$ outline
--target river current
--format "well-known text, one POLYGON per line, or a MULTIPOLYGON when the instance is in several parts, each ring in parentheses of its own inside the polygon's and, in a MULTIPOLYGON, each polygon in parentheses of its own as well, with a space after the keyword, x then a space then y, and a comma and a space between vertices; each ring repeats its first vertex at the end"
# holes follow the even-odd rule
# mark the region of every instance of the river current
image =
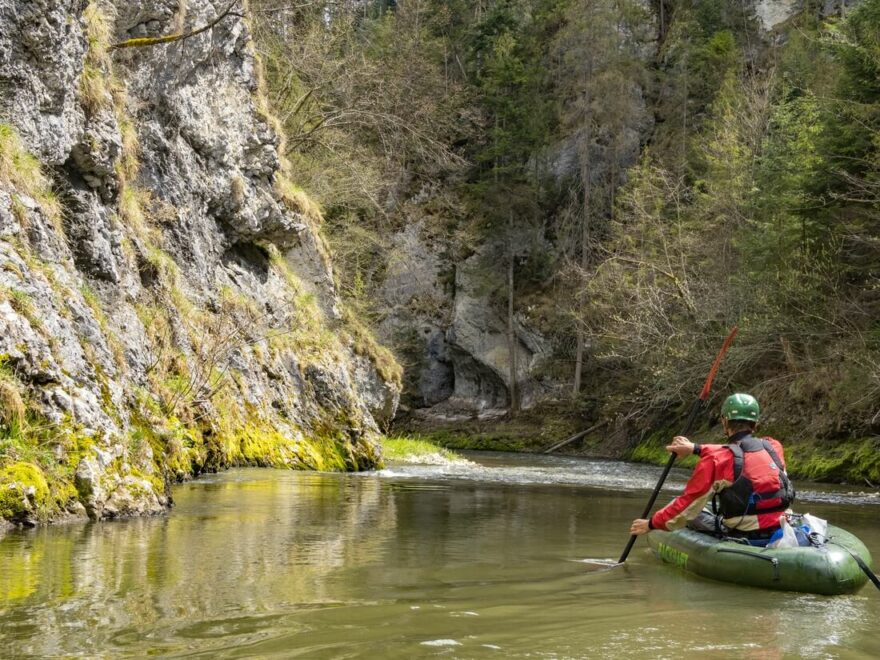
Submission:
MULTIPOLYGON (((660 469, 632 464, 528 455, 469 453, 467 462, 438 465, 396 465, 375 473, 333 474, 244 469, 208 476, 174 488, 175 508, 165 517, 93 524, 75 524, 12 532, 0 539, 0 656, 142 657, 146 656, 324 658, 673 658, 710 656, 721 658, 880 658, 880 593, 870 585, 853 596, 826 597, 767 591, 712 582, 658 562, 641 539, 624 567, 607 568, 583 560, 617 558, 628 538, 628 522, 639 514, 660 469)), ((857 534, 880 559, 880 498, 875 490, 802 484, 797 510, 817 514, 857 534)), ((687 472, 675 472, 660 499, 666 502, 683 484, 687 472)))

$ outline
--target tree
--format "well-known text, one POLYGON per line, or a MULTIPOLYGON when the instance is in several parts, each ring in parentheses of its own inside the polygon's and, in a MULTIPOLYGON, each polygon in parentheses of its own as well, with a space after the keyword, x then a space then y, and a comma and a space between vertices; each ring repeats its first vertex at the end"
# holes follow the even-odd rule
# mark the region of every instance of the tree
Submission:
MULTIPOLYGON (((512 0, 498 2, 485 13, 476 27, 472 48, 472 60, 476 65, 476 82, 489 124, 488 139, 475 154, 478 170, 469 190, 475 200, 473 208, 482 218, 481 225, 486 239, 502 247, 506 289, 509 404, 510 412, 516 412, 520 405, 517 356, 518 342, 515 325, 516 303, 516 261, 527 256, 528 243, 521 242, 522 234, 529 234, 535 215, 527 203, 534 195, 529 191, 539 184, 529 173, 529 158, 541 142, 545 125, 542 121, 545 109, 539 91, 543 81, 539 54, 535 50, 529 33, 534 24, 526 3, 512 0)), ((495 263, 486 263, 492 269, 495 263)))
MULTIPOLYGON (((642 44, 647 15, 637 4, 621 0, 574 0, 564 11, 564 25, 557 36, 555 46, 559 67, 559 94, 563 100, 561 125, 564 132, 575 137, 579 163, 579 220, 570 236, 569 254, 575 260, 577 277, 582 280, 588 277, 601 229, 597 223, 611 211, 619 180, 618 155, 619 139, 627 125, 634 121, 641 99, 633 87, 639 85, 643 67, 638 51, 642 44), (610 193, 603 199, 596 194, 602 188, 610 193)), ((574 317, 577 321, 573 396, 577 398, 581 389, 587 329, 579 319, 579 307, 586 301, 575 301, 574 317)))

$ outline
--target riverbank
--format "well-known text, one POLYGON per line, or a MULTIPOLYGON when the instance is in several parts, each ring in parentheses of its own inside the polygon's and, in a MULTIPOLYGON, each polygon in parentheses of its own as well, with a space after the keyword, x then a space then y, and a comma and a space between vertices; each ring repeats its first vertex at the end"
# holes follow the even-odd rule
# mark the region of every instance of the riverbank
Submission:
MULTIPOLYGON (((862 438, 841 442, 837 444, 815 440, 802 440, 786 441, 786 434, 766 433, 783 441, 786 451, 785 458, 789 472, 793 478, 820 482, 865 485, 873 487, 880 484, 880 438, 862 438)), ((622 456, 624 459, 661 465, 666 462, 668 455, 665 450, 668 433, 653 435, 622 456)), ((717 433, 713 435, 706 433, 695 437, 696 441, 717 442, 717 433)))
POLYGON ((173 505, 170 485, 187 481, 206 473, 214 473, 237 467, 270 467, 297 470, 330 471, 358 471, 382 466, 377 434, 354 438, 341 431, 333 432, 329 426, 319 432, 290 429, 286 432, 254 423, 226 426, 216 429, 184 424, 173 418, 160 423, 136 425, 130 434, 103 451, 90 436, 72 434, 66 438, 61 451, 52 451, 29 435, 0 438, 0 456, 11 456, 14 460, 0 467, 0 525, 11 524, 28 527, 78 519, 108 519, 161 514, 173 505))
MULTIPOLYGON (((552 445, 596 425, 596 421, 589 421, 561 408, 545 408, 524 412, 517 416, 490 420, 473 419, 444 423, 436 420, 409 418, 395 426, 399 432, 413 434, 439 447, 457 450, 480 450, 539 453, 552 445)), ((821 482, 875 486, 880 484, 880 436, 837 440, 804 437, 794 430, 770 427, 761 431, 765 434, 780 439, 786 448, 786 460, 790 474, 797 479, 821 482)), ((672 425, 647 432, 632 428, 623 421, 607 423, 555 452, 562 455, 596 458, 610 458, 657 465, 665 464, 668 457, 665 447, 671 437, 679 433, 672 425)), ((701 428, 691 436, 694 441, 706 443, 721 442, 720 426, 701 428)), ((691 457, 678 464, 684 467, 691 467, 697 460, 691 457)))
MULTIPOLYGON (((369 439, 369 455, 356 454, 350 441, 328 435, 287 437, 280 433, 252 427, 238 433, 209 441, 193 429, 179 430, 180 445, 173 457, 167 453, 156 432, 139 431, 139 440, 150 444, 158 458, 149 474, 140 475, 164 496, 151 508, 139 507, 128 491, 141 485, 123 476, 130 469, 114 460, 102 487, 110 489, 105 508, 108 518, 129 518, 162 513, 173 505, 171 484, 180 484, 207 474, 214 474, 236 468, 254 467, 321 472, 351 472, 384 468, 385 462, 430 465, 447 465, 469 463, 457 452, 420 438, 401 436, 369 439)), ((88 489, 96 487, 69 462, 56 465, 54 470, 44 464, 40 457, 28 454, 26 459, 0 468, 0 530, 87 519, 89 514, 78 498, 89 496, 88 489)), ((93 446, 87 443, 81 447, 81 454, 93 446)), ((26 456, 19 447, 19 455, 26 456)))
MULTIPOLYGON (((109 465, 100 481, 91 480, 85 471, 75 471, 70 461, 47 468, 44 457, 25 456, 0 470, 0 522, 28 526, 90 517, 83 503, 93 499, 92 488, 104 489, 102 517, 115 518, 158 514, 172 505, 170 484, 230 468, 251 466, 321 471, 347 471, 383 467, 383 462, 421 464, 448 464, 465 461, 458 450, 495 451, 538 454, 557 441, 578 434, 577 419, 571 415, 558 415, 548 424, 543 412, 502 419, 476 420, 434 428, 411 424, 408 432, 363 444, 371 449, 369 457, 354 455, 352 444, 339 437, 322 436, 289 438, 252 429, 225 438, 181 437, 178 450, 170 455, 158 438, 145 435, 139 438, 157 459, 153 470, 133 478, 124 476, 131 468, 112 456, 104 456, 109 465), (150 484, 160 496, 154 500, 136 497, 150 484)), ((880 481, 880 439, 865 438, 835 444, 804 440, 785 442, 787 464, 794 479, 875 487, 880 481)), ((561 456, 615 459, 662 466, 668 458, 664 446, 674 432, 670 429, 657 431, 630 445, 626 441, 627 434, 624 426, 606 425, 554 453, 561 456)), ((692 434, 695 441, 718 442, 717 427, 692 434)), ((679 463, 679 467, 692 467, 697 459, 690 457, 679 463)), ((770 432, 784 441, 792 434, 770 432)))

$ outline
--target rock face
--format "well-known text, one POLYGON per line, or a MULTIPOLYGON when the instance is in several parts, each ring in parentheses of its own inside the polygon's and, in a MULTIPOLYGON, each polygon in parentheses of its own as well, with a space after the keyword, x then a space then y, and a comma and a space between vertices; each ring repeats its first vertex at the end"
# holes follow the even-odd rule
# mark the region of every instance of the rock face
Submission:
MULTIPOLYGON (((408 387, 408 403, 411 407, 427 409, 440 416, 467 414, 490 415, 508 406, 511 386, 510 359, 505 311, 492 302, 481 280, 480 253, 455 266, 440 255, 445 251, 426 237, 424 221, 414 221, 394 237, 381 294, 389 312, 380 328, 384 341, 396 344, 415 358, 408 387), (446 289, 442 283, 454 270, 454 285, 446 289)), ((537 374, 550 351, 549 342, 517 314, 514 323, 516 339, 517 387, 522 407, 528 408, 552 394, 553 385, 542 381, 537 374)))
MULTIPOLYGON (((804 9, 805 4, 803 0, 755 0, 754 5, 755 14, 764 29, 769 31, 780 25, 804 9)), ((860 0, 824 0, 817 4, 818 12, 824 17, 845 13, 847 8, 857 4, 860 0)))
POLYGON ((446 337, 449 324, 449 313, 453 298, 441 283, 444 270, 448 265, 439 257, 438 245, 429 243, 424 237, 425 222, 416 220, 392 237, 392 247, 388 254, 385 278, 379 294, 388 313, 380 328, 384 340, 400 345, 405 344, 419 363, 410 369, 411 381, 408 385, 410 404, 419 407, 431 406, 447 400, 453 393, 455 386, 455 373, 446 337))
MULTIPOLYGON (((453 321, 447 336, 450 345, 453 367, 456 374, 453 396, 462 401, 469 401, 479 410, 490 408, 502 408, 508 406, 511 387, 511 357, 507 331, 507 319, 489 304, 481 292, 474 262, 478 259, 476 255, 457 268, 453 321)), ((526 326, 521 319, 514 317, 515 378, 521 406, 528 408, 540 398, 538 381, 532 376, 540 366, 541 360, 550 350, 548 342, 537 333, 526 326)))
MULTIPOLYGON (((422 416, 442 420, 467 416, 496 416, 509 406, 511 387, 511 352, 508 340, 506 310, 497 290, 507 284, 488 287, 484 284, 485 262, 505 249, 496 244, 499 237, 482 237, 480 245, 469 245, 470 256, 463 259, 449 256, 454 250, 432 235, 429 218, 410 217, 404 228, 393 237, 383 284, 379 291, 386 317, 380 329, 383 339, 407 356, 413 367, 404 388, 406 406, 420 409, 422 416)), ((640 159, 642 145, 654 127, 654 117, 645 87, 638 81, 628 81, 616 90, 629 111, 613 126, 592 132, 589 139, 590 169, 594 187, 603 186, 612 173, 624 172, 640 159)), ((520 407, 527 409, 538 403, 569 395, 573 365, 561 380, 546 375, 554 344, 520 308, 514 316, 516 384, 520 407)), ((541 162, 547 177, 555 180, 562 188, 578 188, 585 136, 576 134, 564 137, 535 158, 541 162)), ((656 25, 650 22, 632 30, 620 28, 634 56, 653 63, 657 52, 656 25)), ((419 188, 406 207, 415 210, 427 197, 429 207, 433 191, 419 188)), ((550 238, 536 238, 542 243, 537 250, 554 251, 550 238)), ((647 16, 654 16, 650 3, 643 3, 647 16)), ((544 298, 553 298, 553 290, 540 292, 544 298)))
POLYGON ((787 20, 798 12, 802 6, 801 0, 757 0, 755 3, 755 12, 765 30, 770 30, 777 25, 787 20))
MULTIPOLYGON (((0 377, 15 386, 28 406, 28 422, 0 425, 0 432, 22 446, 52 447, 55 458, 41 458, 41 469, 68 491, 55 493, 56 509, 102 518, 161 511, 168 503, 165 479, 238 463, 328 467, 315 452, 315 443, 329 446, 340 467, 366 467, 376 463, 375 419, 394 416, 400 385, 383 378, 344 325, 317 214, 306 207, 284 176, 277 148, 279 139, 260 93, 258 70, 245 18, 235 11, 197 36, 166 44, 111 50, 107 46, 133 37, 156 36, 209 24, 229 3, 218 1, 0 0, 0 377)), ((0 487, 18 488, 21 484, 0 476, 0 487)), ((7 451, 0 464, 21 458, 7 451)))

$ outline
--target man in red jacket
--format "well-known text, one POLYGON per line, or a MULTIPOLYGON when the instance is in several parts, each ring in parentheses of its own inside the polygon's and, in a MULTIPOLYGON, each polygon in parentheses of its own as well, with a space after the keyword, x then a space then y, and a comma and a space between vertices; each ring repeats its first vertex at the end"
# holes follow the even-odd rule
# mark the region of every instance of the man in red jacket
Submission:
POLYGON ((721 418, 728 445, 698 445, 680 435, 666 449, 680 457, 695 454, 701 457, 682 494, 648 519, 635 519, 631 527, 631 534, 642 535, 653 529, 672 530, 687 525, 696 530, 721 535, 739 536, 755 540, 768 539, 779 527, 779 518, 789 507, 796 494, 786 473, 782 445, 773 438, 753 438, 760 412, 757 400, 747 394, 735 394, 728 397, 722 407, 721 418))

